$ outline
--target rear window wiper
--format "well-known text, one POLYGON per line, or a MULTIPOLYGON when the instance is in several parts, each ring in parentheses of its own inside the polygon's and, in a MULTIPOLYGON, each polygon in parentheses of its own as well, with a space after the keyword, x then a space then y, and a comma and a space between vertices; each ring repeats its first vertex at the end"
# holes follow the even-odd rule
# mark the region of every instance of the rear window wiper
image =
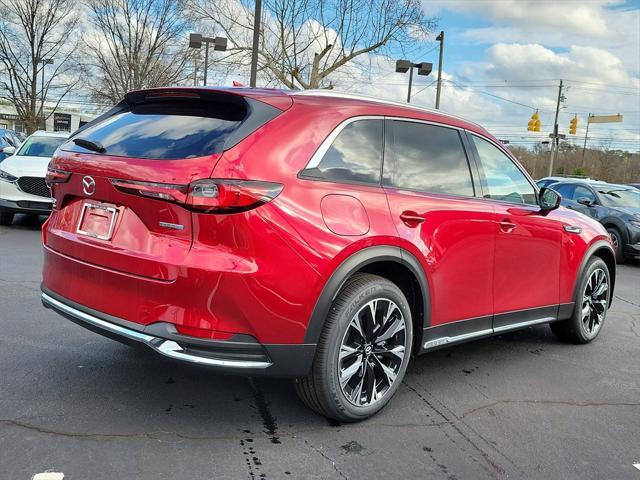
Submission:
POLYGON ((72 141, 77 145, 83 148, 100 153, 104 153, 106 150, 102 144, 98 142, 89 140, 81 138, 74 138, 72 141))

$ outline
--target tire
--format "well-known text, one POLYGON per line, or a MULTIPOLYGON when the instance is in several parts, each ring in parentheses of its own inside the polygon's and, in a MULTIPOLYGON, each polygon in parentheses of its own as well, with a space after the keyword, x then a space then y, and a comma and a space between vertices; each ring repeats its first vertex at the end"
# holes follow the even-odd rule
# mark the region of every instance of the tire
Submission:
POLYGON ((602 329, 605 321, 610 298, 610 274, 606 264, 600 257, 593 257, 588 262, 582 276, 579 280, 579 287, 576 294, 574 310, 572 316, 568 319, 551 323, 550 327, 554 334, 564 341, 579 344, 586 344, 595 339, 602 329), (600 293, 602 281, 606 282, 606 290, 600 293))
POLYGON ((321 415, 342 422, 354 422, 366 419, 379 411, 387 404, 402 382, 411 352, 413 337, 411 313, 405 296, 395 284, 379 276, 368 274, 355 274, 345 285, 333 303, 320 336, 311 372, 308 376, 296 380, 295 389, 301 399, 307 406, 321 415), (374 310, 376 322, 372 321, 374 310))
POLYGON ((607 229, 607 231, 611 237, 613 241, 616 248, 615 249, 616 263, 620 264, 624 263, 625 259, 623 248, 623 244, 624 246, 622 235, 620 231, 616 227, 612 227, 607 229))
POLYGON ((0 225, 5 226, 11 225, 13 221, 14 217, 14 213, 1 208, 0 209, 0 225))

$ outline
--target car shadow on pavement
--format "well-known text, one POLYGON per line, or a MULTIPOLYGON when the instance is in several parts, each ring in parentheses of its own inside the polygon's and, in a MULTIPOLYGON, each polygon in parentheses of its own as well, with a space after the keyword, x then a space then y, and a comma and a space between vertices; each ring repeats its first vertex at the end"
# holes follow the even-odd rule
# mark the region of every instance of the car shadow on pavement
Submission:
MULTIPOLYGON (((83 434, 116 435, 166 435, 190 438, 203 438, 232 436, 249 432, 265 434, 277 443, 279 435, 291 435, 297 431, 337 425, 308 410, 297 397, 291 381, 286 379, 254 378, 217 374, 203 367, 182 364, 159 356, 154 352, 142 347, 132 348, 99 337, 61 349, 55 356, 43 351, 48 365, 48 383, 54 391, 46 392, 53 406, 64 405, 64 416, 83 420, 66 423, 64 428, 81 429, 83 434)), ((523 357, 546 345, 558 343, 545 327, 537 327, 459 346, 443 349, 412 359, 407 372, 407 378, 419 380, 423 374, 435 391, 451 383, 457 375, 462 379, 470 373, 471 364, 482 359, 486 370, 498 372, 511 360, 523 357), (499 358, 488 354, 499 351, 499 358)), ((401 416, 395 409, 403 409, 402 402, 396 398, 380 414, 370 421, 390 421, 401 416)))
POLYGON ((41 230, 42 226, 48 217, 41 215, 32 215, 16 214, 12 224, 9 228, 14 228, 24 230, 35 230, 33 231, 41 230))

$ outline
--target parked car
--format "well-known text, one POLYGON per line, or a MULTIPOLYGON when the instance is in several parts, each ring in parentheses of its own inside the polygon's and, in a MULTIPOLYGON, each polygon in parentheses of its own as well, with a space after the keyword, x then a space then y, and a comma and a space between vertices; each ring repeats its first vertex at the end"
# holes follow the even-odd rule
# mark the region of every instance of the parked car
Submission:
POLYGON ((570 209, 576 210, 597 220, 605 227, 611 236, 616 249, 616 258, 619 263, 623 262, 628 257, 640 257, 640 191, 631 186, 611 184, 603 182, 576 182, 567 181, 550 184, 549 187, 561 194, 563 205, 570 209))
POLYGON ((51 210, 52 200, 49 188, 45 182, 47 168, 53 154, 59 145, 64 142, 69 135, 65 133, 49 133, 38 131, 28 137, 15 153, 0 163, 0 225, 11 225, 15 213, 36 214, 34 215, 49 214, 51 210))
POLYGON ((0 163, 9 156, 13 155, 15 151, 21 142, 14 131, 4 128, 0 128, 0 163))
POLYGON ((539 189, 511 154, 482 127, 457 117, 404 104, 323 91, 290 92, 246 88, 221 89, 192 87, 152 89, 130 93, 111 111, 82 128, 57 150, 47 176, 57 203, 44 227, 43 304, 84 327, 122 341, 144 344, 164 356, 235 374, 294 377, 297 393, 312 410, 340 421, 357 421, 373 415, 387 403, 400 386, 410 357, 442 347, 548 322, 559 337, 577 343, 591 342, 601 330, 614 289, 615 263, 612 240, 600 223, 559 206, 560 198, 552 189, 539 189))
POLYGON ((629 185, 635 188, 640 190, 640 183, 630 183, 629 185))
POLYGON ((577 181, 596 181, 588 177, 578 176, 562 175, 564 176, 553 176, 545 177, 541 179, 536 181, 537 186, 540 188, 547 187, 551 184, 564 181, 576 180, 577 181))
POLYGON ((21 144, 26 140, 27 136, 27 134, 23 132, 14 131, 15 135, 20 143, 21 144))

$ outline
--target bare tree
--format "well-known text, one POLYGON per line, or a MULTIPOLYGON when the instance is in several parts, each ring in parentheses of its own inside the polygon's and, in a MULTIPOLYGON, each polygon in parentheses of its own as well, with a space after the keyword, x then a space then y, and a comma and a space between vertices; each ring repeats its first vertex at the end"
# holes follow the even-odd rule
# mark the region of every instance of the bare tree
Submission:
MULTIPOLYGON (((404 49, 424 40, 435 26, 435 21, 425 17, 420 0, 266 0, 264 4, 264 18, 261 24, 259 56, 259 67, 264 77, 289 88, 317 88, 329 86, 339 69, 345 70, 355 65, 355 60, 370 52, 384 54, 391 48, 404 49)), ((251 57, 254 3, 243 0, 188 0, 189 10, 196 20, 227 37, 230 44, 227 60, 236 65, 247 65, 251 57)))
POLYGON ((55 112, 60 102, 77 84, 79 80, 77 64, 71 60, 74 50, 73 32, 78 25, 78 18, 75 12, 77 5, 70 0, 0 0, 0 96, 10 101, 15 107, 20 120, 25 124, 27 132, 31 133, 55 112), (56 101, 51 101, 52 108, 45 112, 44 105, 49 94, 56 96, 56 101), (43 60, 53 60, 53 67, 49 67, 43 84, 41 72, 47 66, 43 60))
POLYGON ((183 14, 184 6, 180 0, 87 0, 87 5, 90 11, 90 20, 95 30, 88 35, 89 39, 85 42, 91 59, 88 71, 97 79, 90 87, 94 99, 116 103, 129 91, 142 88, 172 85, 183 79, 187 57, 186 22, 183 14))

